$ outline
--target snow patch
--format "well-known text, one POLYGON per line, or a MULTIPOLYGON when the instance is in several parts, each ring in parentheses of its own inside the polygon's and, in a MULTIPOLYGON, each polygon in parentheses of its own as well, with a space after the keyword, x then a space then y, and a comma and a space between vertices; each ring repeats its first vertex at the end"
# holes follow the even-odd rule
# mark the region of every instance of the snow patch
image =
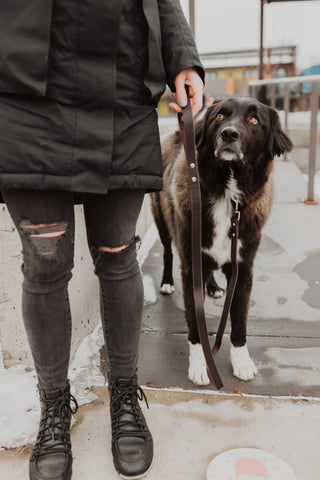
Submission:
POLYGON ((155 224, 153 223, 144 236, 140 247, 137 253, 137 259, 140 266, 141 267, 148 255, 158 237, 158 232, 155 224))
POLYGON ((99 322, 94 331, 83 340, 76 353, 69 369, 69 378, 74 391, 75 396, 79 405, 91 402, 98 397, 85 389, 91 386, 105 386, 105 379, 100 370, 100 350, 104 343, 104 338, 102 328, 100 322, 99 322))
MULTIPOLYGON (((34 442, 37 433, 40 414, 40 404, 37 389, 37 380, 34 368, 18 365, 0 371, 0 450, 7 448, 16 448, 34 442)), ((71 384, 71 390, 79 405, 83 405, 92 401, 98 397, 85 389, 91 386, 105 386, 105 380, 99 368, 100 362, 100 348, 104 343, 101 325, 99 324, 92 333, 84 339, 77 351, 69 369, 69 376, 71 384)))
POLYGON ((36 395, 36 377, 33 369, 29 369, 21 365, 17 365, 1 372, 0 377, 0 403, 1 407, 0 428, 0 450, 7 448, 15 448, 33 442, 37 430, 40 413, 40 409, 39 402, 36 395))
POLYGON ((153 278, 149 275, 143 275, 144 298, 144 304, 155 304, 157 301, 157 295, 153 278))
MULTIPOLYGON (((155 224, 153 223, 144 236, 141 246, 137 254, 137 258, 140 268, 148 256, 150 251, 158 237, 158 232, 155 224)), ((157 299, 157 295, 153 278, 149 275, 142 274, 143 285, 144 289, 144 304, 152 304, 156 303, 157 299)))

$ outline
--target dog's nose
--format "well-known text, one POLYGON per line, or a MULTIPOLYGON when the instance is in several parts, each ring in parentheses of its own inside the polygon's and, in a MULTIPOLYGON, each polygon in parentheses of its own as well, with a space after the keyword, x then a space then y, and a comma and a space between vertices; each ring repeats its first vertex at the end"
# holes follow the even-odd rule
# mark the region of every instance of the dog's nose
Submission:
POLYGON ((221 132, 221 136, 223 140, 224 141, 230 143, 236 141, 239 137, 239 133, 237 129, 235 127, 229 126, 230 127, 225 127, 221 132))

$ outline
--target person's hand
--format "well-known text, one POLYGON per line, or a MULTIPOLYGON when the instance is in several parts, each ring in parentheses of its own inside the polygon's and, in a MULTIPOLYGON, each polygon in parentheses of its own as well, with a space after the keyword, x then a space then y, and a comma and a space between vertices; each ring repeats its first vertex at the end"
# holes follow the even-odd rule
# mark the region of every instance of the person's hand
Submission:
POLYGON ((182 107, 187 106, 187 96, 185 86, 189 87, 190 102, 193 116, 194 116, 200 111, 202 107, 203 97, 203 83, 200 77, 195 68, 187 68, 178 74, 174 81, 176 90, 175 95, 176 103, 173 102, 168 105, 177 113, 182 113, 182 107))

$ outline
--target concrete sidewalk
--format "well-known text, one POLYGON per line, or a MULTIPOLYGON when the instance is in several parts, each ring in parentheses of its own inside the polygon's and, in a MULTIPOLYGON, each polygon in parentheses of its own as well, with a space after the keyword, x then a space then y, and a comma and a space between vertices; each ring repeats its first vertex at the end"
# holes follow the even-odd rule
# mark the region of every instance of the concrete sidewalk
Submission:
MULTIPOLYGON (((206 480, 206 470, 211 460, 220 453, 226 450, 242 447, 258 448, 270 452, 283 459, 295 472, 298 480, 318 480, 320 464, 318 452, 318 443, 320 423, 320 402, 308 400, 288 400, 276 398, 229 396, 187 392, 146 390, 151 410, 145 412, 155 443, 155 453, 153 465, 146 479, 151 480, 206 480)), ((110 446, 111 438, 108 414, 108 402, 104 388, 94 389, 99 398, 95 403, 81 408, 77 415, 77 423, 72 431, 72 440, 74 460, 73 480, 115 480, 119 479, 113 468, 110 446)), ((26 480, 28 476, 28 458, 30 451, 29 447, 22 451, 12 450, 0 453, 1 479, 26 480)), ((223 477, 216 480, 230 480, 223 477)))
MULTIPOLYGON (((315 480, 319 478, 320 462, 318 445, 320 422, 320 206, 307 206, 303 203, 307 187, 298 168, 292 163, 278 160, 276 164, 276 200, 271 217, 264 231, 262 244, 256 259, 254 284, 248 325, 249 331, 248 346, 260 372, 253 381, 246 383, 233 377, 229 357, 229 338, 225 336, 222 349, 218 356, 218 363, 225 385, 222 392, 217 393, 209 386, 200 390, 187 380, 188 357, 187 332, 184 319, 178 262, 175 258, 174 273, 176 292, 171 296, 162 296, 158 293, 162 274, 162 251, 157 237, 142 267, 143 274, 150 288, 154 288, 154 298, 145 307, 144 311, 139 372, 140 383, 147 386, 146 392, 150 405, 149 411, 143 407, 154 437, 155 447, 154 464, 147 478, 151 480, 206 480, 206 467, 216 455, 228 449, 250 447, 263 449, 280 457, 294 469, 298 480, 315 480)), ((97 395, 97 401, 80 408, 76 416, 77 422, 72 432, 74 461, 74 479, 111 480, 118 478, 113 468, 110 447, 110 430, 106 389, 101 387, 91 387, 97 395)), ((12 450, 0 452, 1 478, 13 480, 27 479, 29 446, 22 451, 12 450)), ((222 300, 206 299, 209 329, 213 334, 222 306, 222 300)))

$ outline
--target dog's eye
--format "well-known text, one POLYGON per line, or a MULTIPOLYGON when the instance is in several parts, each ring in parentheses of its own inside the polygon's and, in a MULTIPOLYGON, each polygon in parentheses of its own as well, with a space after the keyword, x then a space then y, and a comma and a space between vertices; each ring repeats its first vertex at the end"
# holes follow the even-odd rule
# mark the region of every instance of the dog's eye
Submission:
POLYGON ((255 116, 251 116, 249 119, 249 121, 250 123, 255 125, 258 124, 258 120, 255 116))
POLYGON ((223 118, 223 116, 220 112, 218 115, 217 113, 216 119, 217 121, 221 121, 223 118))

